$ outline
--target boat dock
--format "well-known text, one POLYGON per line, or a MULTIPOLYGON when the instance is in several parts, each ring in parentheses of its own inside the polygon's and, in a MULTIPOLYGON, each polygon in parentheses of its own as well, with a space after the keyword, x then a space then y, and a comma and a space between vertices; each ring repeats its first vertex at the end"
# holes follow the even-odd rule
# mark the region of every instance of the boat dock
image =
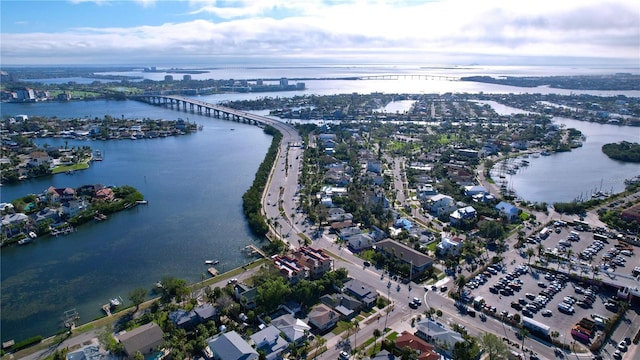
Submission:
POLYGON ((110 308, 112 306, 108 303, 109 304, 105 304, 102 306, 102 310, 106 313, 107 317, 113 316, 112 315, 110 308))
POLYGON ((207 270, 210 275, 214 277, 218 275, 219 274, 218 270, 213 267, 209 267, 207 270))
POLYGON ((248 252, 252 255, 256 255, 256 254, 262 257, 263 258, 267 258, 268 256, 260 249, 254 245, 252 244, 245 246, 244 250, 248 252))

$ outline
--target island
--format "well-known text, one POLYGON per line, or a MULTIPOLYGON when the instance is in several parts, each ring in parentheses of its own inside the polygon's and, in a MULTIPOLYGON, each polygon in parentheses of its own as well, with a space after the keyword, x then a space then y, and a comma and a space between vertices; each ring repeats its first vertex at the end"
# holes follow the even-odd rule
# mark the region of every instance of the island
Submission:
POLYGON ((131 140, 160 138, 190 134, 202 129, 202 127, 193 122, 179 118, 175 120, 151 119, 128 119, 124 117, 118 118, 106 115, 102 118, 83 118, 63 119, 35 116, 17 115, 6 119, 2 122, 7 133, 3 141, 3 161, 0 167, 2 171, 2 184, 14 183, 26 179, 62 173, 71 174, 75 171, 89 168, 91 162, 104 160, 104 153, 99 150, 93 150, 88 146, 69 147, 67 141, 62 147, 52 147, 47 144, 39 146, 32 140, 36 138, 59 138, 79 140, 131 140))
POLYGON ((109 215, 142 204, 146 204, 144 197, 138 190, 131 186, 107 187, 100 184, 89 184, 74 189, 69 187, 59 188, 51 186, 41 194, 30 194, 9 203, 0 203, 0 209, 3 227, 0 236, 0 246, 5 246, 13 244, 25 245, 35 240, 39 237, 49 235, 54 236, 63 235, 75 231, 75 227, 90 221, 102 221, 107 219, 109 215))
POLYGON ((606 144, 602 146, 602 152, 610 158, 619 161, 636 163, 640 162, 640 143, 632 143, 625 141, 618 143, 612 143, 606 144))

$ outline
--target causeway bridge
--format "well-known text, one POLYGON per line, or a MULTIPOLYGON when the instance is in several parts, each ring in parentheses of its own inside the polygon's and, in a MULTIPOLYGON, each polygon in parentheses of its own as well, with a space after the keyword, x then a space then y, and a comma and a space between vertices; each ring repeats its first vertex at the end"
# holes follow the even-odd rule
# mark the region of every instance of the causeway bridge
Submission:
POLYGON ((130 96, 129 99, 143 102, 157 106, 162 106, 180 111, 188 112, 239 122, 256 125, 262 127, 268 125, 273 127, 282 133, 285 144, 300 143, 299 135, 296 129, 291 125, 271 118, 242 111, 181 96, 173 95, 151 95, 147 94, 143 95, 130 96))
POLYGON ((418 74, 388 74, 386 75, 382 74, 377 75, 366 75, 356 77, 360 80, 439 80, 458 81, 462 78, 459 77, 440 75, 418 74))

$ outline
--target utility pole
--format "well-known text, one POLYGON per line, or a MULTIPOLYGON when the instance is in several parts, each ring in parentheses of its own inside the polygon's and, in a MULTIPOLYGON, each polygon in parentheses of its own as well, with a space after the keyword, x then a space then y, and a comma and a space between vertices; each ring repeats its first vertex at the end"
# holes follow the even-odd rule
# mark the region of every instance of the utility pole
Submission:
POLYGON ((386 332, 387 326, 388 317, 390 309, 392 304, 391 302, 390 295, 391 281, 389 280, 387 284, 388 299, 389 303, 386 314, 384 327, 383 332, 383 333, 386 332))

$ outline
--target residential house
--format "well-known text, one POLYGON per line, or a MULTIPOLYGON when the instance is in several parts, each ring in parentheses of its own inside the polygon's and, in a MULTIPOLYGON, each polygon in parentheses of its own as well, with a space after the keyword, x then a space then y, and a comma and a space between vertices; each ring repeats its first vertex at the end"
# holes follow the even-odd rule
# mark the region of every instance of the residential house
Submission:
POLYGON ((94 198, 102 201, 109 202, 114 201, 115 195, 112 189, 107 187, 106 187, 96 190, 94 198))
POLYGON ((349 249, 354 252, 359 252, 366 249, 371 248, 375 242, 374 238, 369 234, 364 234, 360 233, 347 237, 346 240, 348 244, 349 249))
POLYGON ((259 354, 235 331, 224 333, 207 341, 211 357, 215 360, 255 360, 259 358, 259 354))
POLYGON ((88 207, 84 200, 74 200, 63 203, 61 207, 61 213, 70 217, 72 217, 83 211, 87 209, 88 207))
POLYGON ((296 318, 291 314, 285 314, 271 320, 271 324, 277 328, 285 337, 288 341, 299 345, 303 343, 306 339, 311 329, 311 327, 301 319, 296 318))
POLYGON ((416 324, 416 331, 415 335, 424 340, 434 345, 442 351, 450 355, 455 343, 465 341, 461 334, 446 327, 441 323, 429 318, 425 318, 416 324))
POLYGON ((240 302, 247 309, 252 309, 256 307, 257 303, 256 304, 257 292, 257 287, 250 287, 242 283, 237 283, 234 287, 234 291, 236 300, 240 302))
POLYGON ((517 207, 513 205, 503 201, 499 203, 494 207, 501 213, 499 214, 506 216, 509 222, 517 221, 520 211, 517 207))
POLYGON ((36 151, 31 153, 29 157, 28 166, 36 167, 41 165, 45 165, 49 166, 51 163, 51 158, 46 152, 42 151, 36 151))
POLYGON ((76 191, 72 188, 55 188, 51 185, 46 192, 46 196, 49 202, 54 203, 60 203, 72 200, 74 200, 76 196, 76 191))
POLYGON ((421 339, 415 335, 410 333, 407 331, 403 331, 401 335, 396 338, 395 343, 396 348, 400 350, 404 349, 406 347, 410 348, 418 353, 418 360, 439 360, 440 356, 435 350, 434 346, 421 339))
POLYGON ((362 233, 362 231, 359 227, 355 226, 346 228, 340 230, 338 234, 338 238, 343 241, 346 241, 348 237, 362 233))
POLYGON ((437 246, 439 253, 443 255, 448 255, 455 256, 459 254, 462 248, 462 239, 458 237, 443 236, 441 242, 437 246))
POLYGON ((422 184, 424 185, 420 185, 417 189, 417 198, 422 201, 424 201, 431 197, 432 197, 438 194, 437 190, 434 188, 432 184, 422 184))
POLYGON ((2 226, 0 227, 2 231, 8 238, 18 233, 23 228, 27 225, 29 221, 29 217, 22 213, 14 213, 12 214, 7 214, 2 216, 2 223, 1 221, 2 226))
POLYGON ((488 190, 484 187, 482 186, 473 185, 469 186, 465 186, 464 188, 464 192, 465 196, 468 196, 473 197, 474 195, 488 193, 488 190))
POLYGON ((267 360, 282 359, 282 354, 288 347, 288 342, 280 336, 280 330, 273 325, 271 325, 257 332, 250 336, 251 341, 255 344, 257 350, 264 352, 267 360))
POLYGON ((179 309, 168 314, 168 318, 178 327, 182 328, 189 329, 197 325, 213 318, 217 314, 217 310, 212 304, 207 303, 196 306, 192 311, 188 312, 183 309, 179 309))
POLYGON ((456 209, 456 204, 455 200, 451 197, 447 195, 438 194, 430 198, 427 204, 428 210, 437 217, 444 215, 448 215, 456 209))
POLYGON ((450 226, 457 226, 462 224, 467 221, 475 221, 477 213, 475 209, 471 206, 467 206, 456 210, 450 214, 450 226))
POLYGON ((51 220, 53 224, 58 222, 60 217, 59 211, 48 207, 45 208, 37 212, 33 215, 32 216, 36 224, 40 224, 44 221, 51 220))
POLYGON ((366 168, 367 172, 371 172, 377 174, 381 174, 382 170, 382 162, 378 160, 368 160, 367 163, 366 168))
POLYGON ((330 330, 336 325, 340 318, 338 313, 327 306, 328 305, 320 304, 312 308, 312 309, 308 315, 309 323, 319 330, 320 332, 324 332, 330 330))
POLYGON ((375 288, 357 279, 351 279, 343 284, 343 292, 354 297, 358 300, 361 301, 364 306, 369 308, 373 306, 377 300, 378 294, 375 288))
POLYGON ((151 322, 116 336, 119 342, 123 345, 126 355, 131 359, 138 351, 144 355, 150 354, 160 349, 164 343, 164 334, 160 327, 155 322, 151 322))
POLYGON ((400 359, 388 351, 386 350, 382 350, 371 358, 371 360, 393 360, 400 359))
POLYGON ((303 279, 308 279, 310 274, 309 269, 298 261, 297 259, 291 256, 287 255, 277 256, 273 257, 273 262, 276 267, 280 271, 281 275, 285 277, 292 285, 303 279))
POLYGON ((386 257, 397 259, 411 266, 411 272, 412 280, 421 276, 433 265, 434 261, 432 258, 412 248, 391 239, 385 239, 374 244, 377 251, 381 251, 386 257))
POLYGON ((295 251, 292 255, 302 266, 306 268, 310 279, 317 279, 323 276, 325 272, 331 271, 333 264, 331 258, 324 253, 321 249, 317 249, 310 247, 302 247, 295 251))
POLYGON ((326 294, 321 297, 320 300, 323 304, 329 306, 335 310, 340 313, 341 317, 345 320, 349 320, 359 313, 359 312, 364 306, 363 302, 343 293, 341 294, 326 294))

